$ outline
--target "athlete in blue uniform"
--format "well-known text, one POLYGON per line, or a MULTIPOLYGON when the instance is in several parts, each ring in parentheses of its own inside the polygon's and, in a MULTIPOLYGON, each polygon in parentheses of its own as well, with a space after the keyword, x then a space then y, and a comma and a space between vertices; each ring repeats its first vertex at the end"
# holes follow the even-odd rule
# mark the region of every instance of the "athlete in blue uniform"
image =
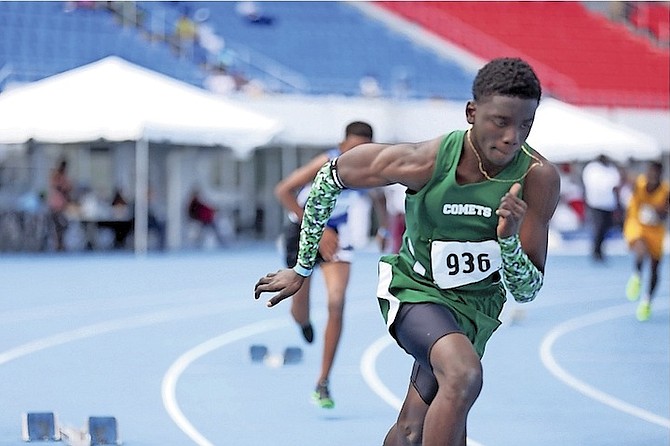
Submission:
MULTIPOLYGON (((339 195, 318 248, 319 253, 318 260, 327 287, 328 317, 324 334, 322 364, 316 387, 312 395, 314 402, 324 408, 333 408, 334 404, 329 388, 329 377, 334 361, 342 330, 342 323, 346 289, 348 284, 353 253, 351 242, 351 231, 348 225, 348 211, 352 200, 359 191, 349 190, 339 195)), ((310 190, 310 186, 316 174, 324 163, 341 155, 359 144, 372 142, 373 128, 365 122, 356 121, 346 125, 344 138, 338 147, 317 156, 304 166, 297 169, 275 187, 275 194, 288 213, 290 222, 284 232, 284 241, 286 253, 286 264, 290 269, 296 265, 298 254, 298 240, 304 205, 310 190)), ((306 280, 292 300, 291 311, 294 320, 300 325, 305 340, 310 343, 313 341, 313 328, 310 318, 310 280, 306 280)))

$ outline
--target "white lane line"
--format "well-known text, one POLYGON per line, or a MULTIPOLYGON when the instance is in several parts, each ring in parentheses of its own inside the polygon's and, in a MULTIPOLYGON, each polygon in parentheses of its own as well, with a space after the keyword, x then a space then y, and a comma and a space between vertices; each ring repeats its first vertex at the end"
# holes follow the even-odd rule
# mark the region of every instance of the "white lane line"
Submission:
POLYGON ((379 355, 385 348, 395 342, 389 334, 381 337, 374 342, 365 350, 360 363, 360 371, 366 383, 380 398, 397 411, 400 411, 402 404, 402 400, 395 395, 383 382, 379 377, 376 371, 376 362, 379 355))
POLYGON ((231 304, 204 304, 196 306, 181 307, 135 316, 126 317, 80 327, 76 329, 41 338, 22 344, 10 349, 0 352, 0 365, 42 350, 75 341, 112 332, 194 317, 198 317, 231 310, 231 304))
MULTIPOLYGON (((91 298, 63 303, 58 303, 10 310, 0 311, 0 324, 25 322, 43 319, 54 319, 67 316, 80 315, 87 313, 98 313, 108 310, 114 310, 133 309, 137 311, 151 307, 164 307, 179 304, 184 304, 188 301, 192 301, 196 304, 203 301, 202 296, 209 296, 220 290, 213 287, 202 287, 158 293, 128 295, 116 298, 91 298), (197 301, 193 296, 198 296, 197 301)), ((214 298, 212 302, 218 302, 214 298)))
MULTIPOLYGON (((363 354, 360 364, 360 371, 365 381, 372 390, 384 401, 397 411, 400 411, 402 406, 402 400, 395 395, 382 381, 376 371, 376 365, 377 359, 380 353, 391 344, 395 343, 395 340, 388 334, 379 338, 368 347, 363 354)), ((467 446, 482 446, 484 445, 468 437, 467 442, 467 446)))
MULTIPOLYGON (((584 395, 622 412, 663 427, 670 428, 670 420, 618 399, 585 383, 572 375, 559 365, 553 354, 552 349, 556 341, 561 337, 569 333, 586 327, 618 318, 631 315, 631 305, 627 304, 608 308, 565 321, 553 328, 542 340, 540 350, 540 357, 545 367, 557 378, 584 395)), ((654 310, 667 309, 668 304, 657 304, 654 310)))
POLYGON ((161 391, 164 406, 169 415, 178 427, 192 440, 200 446, 213 446, 215 445, 202 435, 189 421, 180 409, 176 396, 176 390, 177 382, 184 371, 189 365, 199 358, 223 346, 257 334, 289 326, 289 322, 285 319, 277 319, 273 320, 264 320, 229 331, 206 341, 185 352, 171 365, 165 374, 162 382, 161 391))
MULTIPOLYGON (((264 320, 229 331, 208 340, 183 353, 167 370, 162 381, 161 392, 164 406, 168 414, 178 427, 192 440, 200 446, 212 446, 214 445, 195 428, 181 410, 177 401, 176 392, 177 381, 189 365, 201 357, 221 347, 264 332, 289 327, 292 323, 285 319, 274 319, 272 320, 264 320)), ((371 310, 366 303, 355 302, 351 307, 349 313, 363 313, 371 310)), ((319 320, 325 318, 325 310, 315 311, 317 315, 313 320, 319 320)))

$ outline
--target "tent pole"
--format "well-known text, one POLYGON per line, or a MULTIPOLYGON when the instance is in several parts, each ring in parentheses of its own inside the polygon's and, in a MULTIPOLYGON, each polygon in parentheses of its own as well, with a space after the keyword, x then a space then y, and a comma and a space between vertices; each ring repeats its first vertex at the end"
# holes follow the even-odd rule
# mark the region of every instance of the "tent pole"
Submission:
POLYGON ((148 197, 149 193, 148 189, 149 177, 148 172, 149 168, 149 142, 144 138, 140 138, 136 143, 136 175, 135 182, 136 186, 135 193, 134 248, 136 254, 141 255, 146 254, 148 245, 148 197))

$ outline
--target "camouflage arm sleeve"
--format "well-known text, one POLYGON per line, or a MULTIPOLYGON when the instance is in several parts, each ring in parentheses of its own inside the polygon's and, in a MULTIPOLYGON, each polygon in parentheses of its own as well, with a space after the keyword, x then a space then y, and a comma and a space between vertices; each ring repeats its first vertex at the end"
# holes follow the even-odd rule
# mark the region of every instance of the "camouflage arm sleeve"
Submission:
POLYGON ((318 172, 313 182, 312 188, 305 205, 301 228, 297 263, 293 270, 298 274, 305 277, 310 275, 316 260, 320 240, 327 222, 335 206, 337 198, 344 187, 338 177, 336 167, 337 157, 322 166, 318 172))
POLYGON ((517 302, 528 302, 533 301, 543 284, 543 275, 530 260, 527 255, 523 250, 521 246, 518 234, 504 238, 498 240, 501 248, 501 253, 503 264, 503 279, 508 290, 517 302))

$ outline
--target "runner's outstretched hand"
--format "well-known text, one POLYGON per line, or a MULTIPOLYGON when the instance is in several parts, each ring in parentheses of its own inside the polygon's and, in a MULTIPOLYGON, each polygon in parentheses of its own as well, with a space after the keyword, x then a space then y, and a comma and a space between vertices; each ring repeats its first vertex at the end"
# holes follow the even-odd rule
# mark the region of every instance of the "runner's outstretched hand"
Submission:
POLYGON ((497 235, 500 238, 505 238, 513 235, 518 234, 519 230, 527 209, 527 205, 518 195, 522 186, 518 183, 514 183, 506 194, 501 199, 500 207, 495 211, 498 216, 497 235))
POLYGON ((265 292, 277 292, 278 294, 269 299, 266 305, 272 307, 280 302, 296 293, 300 288, 305 278, 301 276, 291 269, 283 269, 273 273, 269 273, 260 279, 256 284, 254 288, 255 299, 259 299, 260 295, 265 292))

